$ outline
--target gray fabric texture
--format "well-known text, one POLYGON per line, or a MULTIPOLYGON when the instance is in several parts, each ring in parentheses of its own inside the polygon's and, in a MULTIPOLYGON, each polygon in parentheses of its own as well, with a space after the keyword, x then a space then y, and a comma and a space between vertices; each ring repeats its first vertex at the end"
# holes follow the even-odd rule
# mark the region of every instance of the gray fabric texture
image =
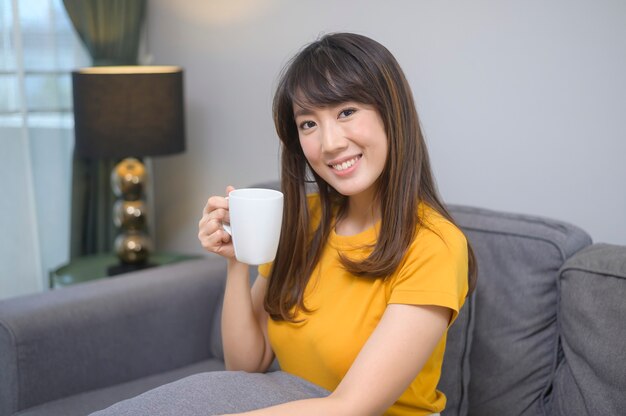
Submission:
POLYGON ((224 369, 223 361, 211 359, 178 369, 100 389, 77 394, 69 397, 45 403, 19 412, 14 416, 82 416, 108 407, 120 401, 134 397, 149 390, 194 374, 210 371, 220 371, 224 369))
POLYGON ((626 247, 603 244, 597 244, 583 250, 563 265, 560 281, 561 297, 558 316, 561 329, 564 361, 560 367, 555 381, 553 407, 555 415, 564 416, 592 415, 607 416, 626 414, 626 247))
POLYGON ((224 359, 223 348, 221 334, 221 319, 223 299, 223 292, 218 296, 214 314, 212 320, 209 349, 211 356, 223 361, 224 359))
POLYGON ((221 261, 195 260, 87 283, 45 293, 6 300, 0 303, 0 354, 3 366, 0 372, 0 415, 5 415, 43 403, 87 391, 106 387, 178 368, 210 358, 209 337, 218 296, 222 293, 225 274, 225 264, 221 261))
POLYGON ((448 332, 441 377, 437 388, 446 395, 447 402, 445 410, 441 412, 443 416, 467 416, 469 404, 469 389, 470 375, 469 358, 471 350, 474 321, 474 310, 475 294, 472 294, 466 301, 455 321, 448 332))
POLYGON ((591 243, 590 237, 579 228, 562 222, 525 215, 508 214, 482 209, 456 206, 451 208, 452 215, 466 234, 475 251, 479 271, 476 295, 475 323, 470 358, 471 378, 469 388, 469 415, 481 416, 522 415, 540 415, 544 413, 543 405, 553 379, 556 368, 558 351, 558 335, 556 322, 558 271, 566 259, 591 243))
POLYGON ((19 369, 17 363, 17 359, 16 338, 12 328, 9 324, 7 319, 2 312, 2 306, 0 306, 0 415, 9 415, 18 409, 18 389, 19 369))
POLYGON ((296 400, 315 397, 324 397, 330 392, 302 379, 283 372, 276 372, 263 374, 239 372, 222 371, 197 374, 152 390, 134 398, 120 402, 104 410, 94 413, 93 416, 204 416, 247 411, 296 400))

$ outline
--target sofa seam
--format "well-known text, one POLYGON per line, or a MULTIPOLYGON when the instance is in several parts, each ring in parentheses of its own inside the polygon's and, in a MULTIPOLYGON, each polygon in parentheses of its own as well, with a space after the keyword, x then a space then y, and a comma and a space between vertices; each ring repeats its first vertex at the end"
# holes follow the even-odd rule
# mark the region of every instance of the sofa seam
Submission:
POLYGON ((494 217, 505 220, 516 221, 523 221, 535 225, 545 226, 564 235, 564 229, 571 227, 584 231, 575 225, 547 217, 543 217, 539 215, 532 215, 520 213, 499 211, 494 211, 486 209, 478 209, 481 211, 476 211, 476 208, 462 205, 450 205, 451 211, 457 211, 469 215, 483 216, 487 215, 492 218, 494 217))
POLYGON ((462 229, 471 231, 480 232, 487 234, 494 234, 507 236, 511 236, 528 239, 534 240, 541 241, 555 247, 560 254, 564 263, 567 258, 566 254, 564 250, 561 246, 550 240, 545 238, 535 236, 531 236, 518 233, 499 231, 492 231, 479 228, 461 226, 462 229))
POLYGON ((540 408, 544 416, 548 416, 545 405, 545 400, 551 388, 552 390, 551 395, 553 395, 554 387, 556 376, 556 372, 558 368, 558 354, 561 337, 561 320, 560 316, 561 292, 560 271, 557 271, 556 280, 556 289, 557 293, 555 317, 556 321, 556 334, 553 347, 552 365, 551 364, 549 381, 544 388, 541 394, 540 408))
MULTIPOLYGON (((558 360, 558 344, 563 344, 562 327, 561 299, 562 295, 561 285, 562 275, 566 270, 579 270, 578 268, 572 267, 569 267, 560 269, 557 275, 557 315, 556 313, 557 321, 557 335, 558 341, 557 346, 556 357, 558 360)), ((551 378, 552 380, 551 384, 554 386, 556 378, 556 372, 559 367, 555 358, 555 366, 552 372, 551 378)), ((568 366, 568 360, 563 349, 563 365, 568 366)), ((582 391, 577 381, 572 377, 575 384, 579 391, 582 391)), ((583 403, 585 407, 585 411, 590 414, 585 401, 583 399, 583 403)), ((563 401, 559 398, 559 406, 564 405, 563 401)), ((562 415, 561 407, 559 407, 559 415, 562 415)), ((549 416, 545 412, 543 408, 545 416, 549 416)), ((553 408, 553 414, 554 412, 554 406, 553 408)), ((543 407, 543 400, 542 405, 543 407)))
MULTIPOLYGON (((560 269, 558 275, 557 274, 559 288, 558 293, 558 303, 559 307, 557 310, 557 318, 558 330, 559 338, 563 338, 562 337, 561 325, 562 321, 560 317, 561 291, 560 287, 563 274, 568 271, 579 271, 613 277, 626 278, 626 276, 617 275, 614 273, 600 272, 597 270, 590 270, 590 268, 586 268, 581 266, 568 266, 560 269)), ((579 391, 583 391, 582 390, 577 380, 572 376, 573 381, 579 391)), ((583 398, 582 402, 585 407, 585 411, 590 414, 586 402, 583 398)), ((565 356, 565 349, 564 352, 564 364, 568 366, 567 360, 567 356, 565 356)), ((554 377, 557 375, 555 373, 554 377)), ((563 403, 560 401, 561 405, 563 403)), ((571 373, 571 367, 570 370, 571 373)))
POLYGON ((12 412, 16 412, 19 410, 20 402, 20 397, 21 393, 20 388, 20 373, 19 346, 17 342, 17 337, 15 334, 15 332, 8 322, 0 318, 0 324, 6 329, 14 348, 15 354, 16 378, 16 389, 12 405, 13 405, 12 412))
POLYGON ((600 275, 619 278, 626 279, 626 274, 616 273, 613 271, 608 270, 610 269, 601 268, 593 269, 595 268, 580 266, 567 266, 559 269, 559 276, 564 273, 570 271, 578 271, 596 274, 600 274, 600 275))

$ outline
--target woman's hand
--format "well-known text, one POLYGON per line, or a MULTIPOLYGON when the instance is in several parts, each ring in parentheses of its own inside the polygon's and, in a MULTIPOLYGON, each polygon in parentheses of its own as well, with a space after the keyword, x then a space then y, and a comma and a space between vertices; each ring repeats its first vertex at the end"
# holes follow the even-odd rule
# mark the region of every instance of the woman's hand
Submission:
MULTIPOLYGON (((235 259, 235 254, 231 236, 223 229, 222 222, 229 223, 228 198, 219 196, 211 196, 208 200, 203 210, 203 214, 198 226, 199 230, 198 237, 203 248, 209 252, 218 254, 228 259, 235 259)), ((226 194, 234 190, 233 186, 226 187, 226 194)))

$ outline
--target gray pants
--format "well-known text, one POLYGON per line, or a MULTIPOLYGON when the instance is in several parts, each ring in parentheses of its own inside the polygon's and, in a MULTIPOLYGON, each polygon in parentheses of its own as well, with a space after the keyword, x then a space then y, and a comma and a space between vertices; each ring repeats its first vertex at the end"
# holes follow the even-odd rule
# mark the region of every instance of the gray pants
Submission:
MULTIPOLYGON (((329 392, 322 388, 297 377, 281 371, 263 374, 239 372, 216 371, 193 375, 159 387, 133 398, 119 402, 103 410, 90 414, 94 416, 206 416, 243 412, 301 399, 327 396, 329 392)), ((438 413, 431 416, 440 416, 438 413)))
POLYGON ((119 402, 108 408, 91 414, 95 416, 205 416, 242 412, 270 406, 290 401, 316 397, 324 397, 330 393, 326 390, 299 378, 280 371, 265 374, 222 371, 215 371, 193 375, 151 390, 133 398, 119 402))

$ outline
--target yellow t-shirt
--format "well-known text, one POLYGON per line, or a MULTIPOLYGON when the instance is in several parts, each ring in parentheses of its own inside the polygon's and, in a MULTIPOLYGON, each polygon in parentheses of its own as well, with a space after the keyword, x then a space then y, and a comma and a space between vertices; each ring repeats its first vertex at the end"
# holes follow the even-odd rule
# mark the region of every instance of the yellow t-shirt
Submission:
MULTIPOLYGON (((453 311, 452 323, 464 302, 468 288, 467 284, 468 264, 466 239, 460 230, 427 205, 420 204, 418 215, 423 223, 405 256, 395 273, 385 280, 366 277, 358 277, 347 272, 340 263, 338 252, 342 253, 352 259, 364 258, 371 250, 362 247, 374 242, 378 232, 379 224, 357 235, 341 236, 332 231, 320 259, 305 289, 304 301, 311 314, 297 313, 296 320, 305 319, 300 323, 268 320, 269 341, 278 359, 281 369, 332 391, 337 387, 380 320, 388 304, 437 305, 449 308, 453 311)), ((385 414, 389 416, 424 415, 440 412, 444 409, 446 401, 445 395, 436 389, 440 376, 446 340, 444 336, 418 375, 409 387, 385 414)), ((319 218, 321 212, 319 196, 309 196, 309 206, 313 219, 319 218)), ((259 274, 269 276, 271 264, 259 266, 259 274)))

